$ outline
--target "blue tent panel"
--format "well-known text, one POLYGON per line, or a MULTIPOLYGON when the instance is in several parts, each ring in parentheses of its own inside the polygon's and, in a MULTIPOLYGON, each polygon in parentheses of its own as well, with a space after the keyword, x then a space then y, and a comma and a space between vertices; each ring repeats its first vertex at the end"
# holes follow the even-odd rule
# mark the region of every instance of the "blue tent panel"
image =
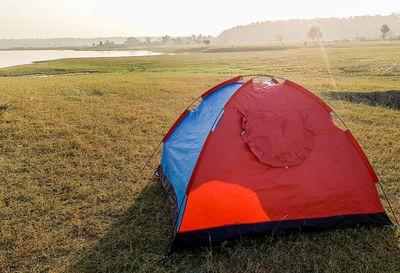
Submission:
POLYGON ((189 181, 201 150, 212 126, 217 117, 226 103, 232 95, 243 83, 237 82, 223 87, 215 91, 202 100, 197 108, 190 111, 178 125, 169 137, 164 143, 161 165, 164 171, 166 176, 174 188, 179 207, 181 203, 189 181))

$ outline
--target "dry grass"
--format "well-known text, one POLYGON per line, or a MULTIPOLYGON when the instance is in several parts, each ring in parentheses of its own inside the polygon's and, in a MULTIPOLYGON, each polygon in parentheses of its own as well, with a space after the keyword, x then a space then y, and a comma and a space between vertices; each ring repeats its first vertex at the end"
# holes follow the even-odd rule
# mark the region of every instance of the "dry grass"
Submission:
MULTIPOLYGON (((275 272, 400 272, 400 234, 398 230, 387 228, 356 228, 316 233, 295 232, 244 238, 212 248, 198 249, 174 254, 167 259, 163 259, 171 234, 171 224, 168 200, 159 184, 151 180, 152 169, 147 169, 142 175, 138 170, 175 119, 191 101, 210 87, 235 74, 270 73, 290 78, 322 96, 321 91, 377 91, 400 89, 400 78, 397 70, 389 70, 400 62, 400 47, 372 45, 361 47, 339 47, 326 49, 331 71, 330 77, 321 50, 317 48, 276 51, 208 54, 126 58, 60 60, 0 70, 0 107, 0 272, 275 272), (61 76, 43 78, 19 77, 28 74, 58 74, 87 71, 97 74, 61 76), (128 67, 145 67, 145 71, 137 69, 130 73, 128 67)), ((387 190, 388 196, 396 213, 400 213, 400 115, 400 111, 334 100, 326 97, 327 102, 340 114, 361 144, 387 190)), ((150 163, 153 168, 158 164, 159 156, 150 163)))

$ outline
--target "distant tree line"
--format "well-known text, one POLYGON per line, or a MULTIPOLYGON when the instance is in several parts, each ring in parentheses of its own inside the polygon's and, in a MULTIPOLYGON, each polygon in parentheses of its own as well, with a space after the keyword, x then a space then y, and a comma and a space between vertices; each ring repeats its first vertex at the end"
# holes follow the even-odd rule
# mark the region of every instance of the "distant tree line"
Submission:
POLYGON ((97 47, 114 47, 116 45, 115 42, 107 40, 106 39, 103 43, 103 41, 99 41, 97 44, 95 43, 92 44, 92 46, 97 47))
MULTIPOLYGON (((308 37, 313 40, 318 40, 322 39, 323 35, 321 31, 318 26, 315 26, 311 27, 307 34, 308 37)), ((385 40, 387 33, 390 32, 390 29, 388 25, 387 24, 383 24, 385 25, 382 25, 380 30, 382 39, 385 40)), ((282 43, 283 36, 281 33, 279 37, 277 34, 277 37, 280 43, 282 43)), ((400 39, 400 36, 397 38, 400 39)))
MULTIPOLYGON (((91 44, 95 47, 118 47, 155 46, 174 46, 197 45, 201 45, 208 46, 212 41, 217 44, 221 44, 222 39, 222 44, 226 43, 226 30, 219 37, 215 38, 211 36, 203 36, 202 34, 196 35, 177 37, 173 37, 166 35, 155 39, 150 37, 146 37, 141 40, 135 37, 130 37, 122 44, 116 44, 112 41, 107 40, 105 41, 100 41, 96 44, 91 44)), ((318 41, 323 39, 324 35, 319 26, 313 24, 302 38, 302 40, 307 37, 313 41, 318 41)), ((248 32, 252 35, 252 40, 253 42, 255 37, 263 37, 263 33, 257 33, 254 29, 251 31, 244 32, 242 31, 238 31, 245 37, 237 37, 242 42, 247 41, 248 32)), ((390 31, 388 24, 382 24, 375 36, 380 35, 381 39, 385 39, 390 31)), ((281 44, 283 44, 284 39, 287 38, 282 32, 275 34, 274 38, 281 44)), ((353 39, 360 40, 368 40, 363 36, 357 36, 353 39)), ((239 27, 239 29, 248 29, 248 27, 252 27, 254 24, 239 27)), ((399 15, 391 15, 399 18, 400 23, 400 19, 399 15)), ((400 34, 397 38, 400 39, 400 34)), ((290 20, 286 22, 293 21, 290 20)), ((232 29, 227 32, 232 31, 232 29)))
POLYGON ((243 25, 228 29, 222 32, 214 41, 215 44, 225 44, 229 45, 242 44, 253 44, 277 41, 281 44, 285 41, 300 41, 308 38, 315 41, 323 39, 328 40, 353 40, 388 39, 400 39, 400 13, 394 13, 387 16, 374 15, 376 16, 358 16, 346 18, 328 18, 306 19, 298 19, 275 21, 256 22, 248 25, 243 25))
POLYGON ((118 37, 96 38, 65 38, 43 39, 0 39, 0 49, 11 48, 40 47, 90 46, 102 48, 129 47, 138 47, 143 46, 147 47, 158 46, 177 46, 196 45, 200 46, 217 45, 255 44, 276 41, 282 44, 286 41, 303 41, 307 39, 316 41, 321 39, 328 40, 359 40, 396 39, 400 40, 400 13, 393 13, 392 15, 384 16, 377 15, 375 16, 360 16, 345 18, 319 18, 310 20, 302 19, 295 19, 289 20, 257 22, 228 29, 224 31, 217 37, 207 36, 201 34, 188 36, 174 37, 167 35, 160 37, 118 37))
POLYGON ((213 39, 211 35, 207 36, 203 36, 202 34, 196 35, 192 34, 194 35, 189 36, 177 37, 172 37, 168 35, 163 36, 161 37, 161 41, 155 41, 156 46, 157 45, 204 45, 206 46, 210 44, 212 40, 213 39))
POLYGON ((148 46, 171 46, 178 45, 176 46, 183 45, 201 45, 208 46, 214 38, 210 35, 208 36, 204 36, 202 34, 196 35, 178 37, 172 37, 168 35, 165 35, 159 38, 145 37, 143 41, 135 37, 129 37, 121 44, 116 44, 107 40, 105 41, 100 41, 91 45, 94 47, 125 47, 148 46))

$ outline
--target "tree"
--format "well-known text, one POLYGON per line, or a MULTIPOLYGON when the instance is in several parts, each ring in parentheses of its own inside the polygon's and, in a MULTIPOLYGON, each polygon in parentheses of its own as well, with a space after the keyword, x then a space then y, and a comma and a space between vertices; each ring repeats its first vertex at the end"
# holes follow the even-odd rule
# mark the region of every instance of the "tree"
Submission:
POLYGON ((203 39, 203 43, 207 46, 210 44, 210 40, 209 39, 205 39, 204 41, 203 39))
POLYGON ((386 37, 386 35, 390 30, 390 29, 387 24, 384 24, 383 26, 382 24, 381 31, 382 34, 381 37, 384 41, 386 37))
POLYGON ((104 46, 109 47, 110 47, 114 46, 114 42, 112 41, 106 40, 106 43, 105 41, 104 46))
POLYGON ((283 38, 284 40, 284 35, 280 33, 275 35, 277 36, 276 37, 280 44, 282 44, 283 38))
POLYGON ((166 44, 170 41, 171 37, 168 35, 164 35, 166 36, 162 36, 162 43, 165 44, 166 44))
POLYGON ((140 41, 137 38, 133 37, 129 37, 125 42, 126 46, 127 45, 133 46, 140 45, 140 41))
POLYGON ((194 42, 198 44, 204 43, 203 42, 204 39, 202 34, 199 34, 196 39, 196 37, 195 36, 195 41, 194 42))
POLYGON ((179 45, 182 44, 183 44, 183 40, 182 37, 177 37, 174 39, 174 43, 179 45))
POLYGON ((313 28, 312 26, 307 34, 307 36, 313 40, 318 40, 322 39, 322 37, 323 35, 318 26, 313 26, 313 28))
POLYGON ((145 38, 145 42, 148 46, 151 42, 151 38, 150 37, 147 37, 145 38))

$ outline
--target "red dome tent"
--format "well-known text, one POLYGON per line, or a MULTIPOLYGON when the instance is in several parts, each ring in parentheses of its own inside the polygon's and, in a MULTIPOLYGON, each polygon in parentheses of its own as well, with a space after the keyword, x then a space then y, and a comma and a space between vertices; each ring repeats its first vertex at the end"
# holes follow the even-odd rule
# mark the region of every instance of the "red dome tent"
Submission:
POLYGON ((163 156, 158 171, 163 185, 170 197, 174 224, 174 237, 171 250, 200 245, 207 245, 243 235, 299 228, 310 230, 336 228, 358 224, 392 225, 379 199, 375 185, 378 179, 366 156, 349 130, 342 130, 335 125, 331 116, 332 109, 320 99, 304 88, 288 80, 279 83, 274 77, 269 81, 249 81, 242 83, 239 76, 214 87, 202 95, 203 100, 197 108, 191 111, 187 109, 178 119, 164 138, 163 156))

